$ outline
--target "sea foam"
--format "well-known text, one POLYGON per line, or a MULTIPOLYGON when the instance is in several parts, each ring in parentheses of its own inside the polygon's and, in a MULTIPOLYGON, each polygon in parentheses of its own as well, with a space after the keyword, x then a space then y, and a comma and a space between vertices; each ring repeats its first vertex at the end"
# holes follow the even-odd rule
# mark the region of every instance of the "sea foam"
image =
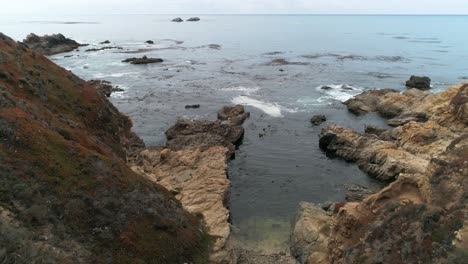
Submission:
POLYGON ((254 107, 273 117, 283 117, 282 112, 282 110, 288 112, 294 112, 294 110, 288 109, 281 106, 275 103, 270 103, 261 101, 244 95, 236 97, 231 100, 235 104, 246 105, 254 107))

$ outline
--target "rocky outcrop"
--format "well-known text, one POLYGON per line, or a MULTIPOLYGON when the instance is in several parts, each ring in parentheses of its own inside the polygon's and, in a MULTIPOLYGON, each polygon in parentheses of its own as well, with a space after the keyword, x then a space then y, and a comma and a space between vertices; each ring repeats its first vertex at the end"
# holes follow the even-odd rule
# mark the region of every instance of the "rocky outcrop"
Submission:
POLYGON ((301 263, 325 264, 330 263, 328 260, 328 241, 331 230, 331 218, 319 206, 301 201, 299 210, 292 228, 291 245, 291 254, 301 263))
POLYGON ((83 45, 60 34, 47 35, 43 36, 38 36, 32 33, 31 32, 23 41, 29 48, 37 52, 48 56, 60 53, 69 52, 74 50, 78 48, 83 45))
POLYGON ((410 77, 410 78, 406 83, 406 87, 419 89, 422 90, 427 90, 431 88, 431 80, 430 78, 425 76, 424 77, 414 76, 414 75, 410 77))
POLYGON ((228 159, 234 152, 234 144, 238 144, 243 135, 242 116, 248 116, 241 105, 233 107, 224 107, 220 112, 226 120, 206 121, 180 120, 166 132, 168 141, 165 147, 143 150, 132 163, 132 169, 154 182, 163 186, 174 193, 185 209, 194 214, 201 215, 213 240, 210 257, 210 263, 235 263, 236 255, 229 241, 230 232, 229 212, 225 205, 230 185, 227 175, 227 165, 228 159))
POLYGON ((149 44, 154 44, 154 41, 150 40, 148 40, 144 43, 149 44))
POLYGON ((383 96, 388 93, 395 93, 399 91, 391 89, 383 89, 381 90, 373 90, 367 91, 363 93, 352 98, 345 102, 345 104, 348 108, 349 111, 357 115, 367 114, 367 113, 376 111, 379 103, 382 97, 383 96))
POLYGON ((310 120, 311 124, 315 126, 321 125, 321 124, 327 120, 326 116, 322 115, 317 115, 313 116, 310 120))
POLYGON ((143 64, 160 63, 164 61, 164 60, 160 58, 149 58, 146 56, 141 57, 143 58, 129 58, 122 61, 123 62, 129 62, 132 64, 143 64))
MULTIPOLYGON (((391 182, 387 187, 375 193, 369 191, 367 197, 363 197, 360 188, 351 188, 359 191, 359 196, 350 195, 348 200, 358 201, 364 199, 362 202, 342 202, 334 204, 334 213, 329 221, 331 226, 326 255, 326 259, 332 263, 465 263, 467 258, 468 246, 466 237, 467 223, 468 154, 468 84, 460 84, 448 88, 442 92, 435 94, 430 94, 413 89, 401 94, 397 92, 387 91, 376 97, 374 91, 365 93, 349 101, 348 107, 361 112, 376 111, 392 120, 402 120, 411 117, 416 119, 405 122, 398 122, 395 128, 377 133, 361 134, 353 130, 339 126, 333 125, 323 129, 320 138, 320 147, 330 155, 357 163, 361 169, 380 180, 391 182), (365 101, 373 102, 366 108, 360 104, 365 101)), ((323 224, 313 224, 316 231, 323 224)), ((314 216, 309 216, 303 221, 314 220, 314 216)), ((305 250, 306 254, 312 254, 315 250, 305 250)), ((299 256, 303 263, 317 263, 312 261, 305 261, 299 256)))
POLYGON ((179 23, 184 21, 182 18, 178 17, 173 19, 172 18, 172 22, 179 22, 179 23))
POLYGON ((197 22, 201 20, 199 17, 192 17, 186 20, 189 22, 197 22))
POLYGON ((209 239, 202 221, 185 210, 169 191, 157 184, 133 172, 126 164, 126 159, 133 155, 132 151, 144 148, 144 143, 131 131, 132 121, 119 112, 95 86, 82 80, 70 72, 56 65, 45 57, 4 35, 0 34, 0 237, 0 262, 7 263, 208 263, 209 239))
POLYGON ((85 52, 93 52, 105 50, 112 49, 117 49, 121 50, 123 49, 122 47, 114 46, 104 46, 106 47, 96 48, 86 49, 85 52))
POLYGON ((91 80, 87 82, 92 86, 96 87, 96 89, 107 97, 110 97, 113 92, 118 92, 125 91, 117 86, 112 86, 110 82, 109 81, 101 80, 91 80))

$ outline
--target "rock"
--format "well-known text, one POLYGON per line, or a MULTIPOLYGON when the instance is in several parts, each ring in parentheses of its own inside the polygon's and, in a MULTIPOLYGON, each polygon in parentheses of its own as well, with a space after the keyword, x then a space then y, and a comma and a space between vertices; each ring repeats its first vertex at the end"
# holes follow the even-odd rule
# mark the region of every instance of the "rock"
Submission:
MULTIPOLYGON (((244 131, 240 124, 235 124, 228 121, 202 121, 180 120, 166 132, 168 141, 165 147, 148 149, 141 152, 139 156, 132 161, 132 169, 144 175, 150 180, 162 185, 175 194, 177 199, 181 202, 184 208, 190 212, 202 216, 212 240, 212 246, 210 254, 209 263, 221 263, 232 264, 236 263, 236 255, 229 241, 230 233, 229 212, 224 203, 228 195, 230 184, 227 174, 227 161, 234 151, 234 144, 239 144, 244 131)), ((245 114, 243 107, 236 106, 234 107, 225 107, 219 113, 225 113, 226 118, 241 120, 240 116, 245 114)))
POLYGON ((310 121, 314 126, 317 126, 321 124, 327 120, 327 118, 323 115, 316 115, 312 117, 310 121))
POLYGON ((149 58, 146 56, 141 57, 143 58, 129 58, 122 61, 123 62, 129 62, 132 64, 143 64, 160 63, 164 61, 164 60, 160 58, 149 58))
POLYGON ((31 33, 23 41, 27 46, 35 51, 48 56, 60 53, 67 52, 74 50, 83 45, 60 34, 38 36, 32 33, 31 33))
POLYGON ((309 63, 303 62, 291 62, 285 59, 279 58, 278 59, 274 59, 266 64, 266 65, 271 66, 276 66, 293 65, 309 65, 309 63))
POLYGON ((291 254, 302 264, 325 264, 330 263, 328 260, 328 241, 331 230, 331 218, 319 207, 313 204, 301 202, 298 214, 292 227, 291 246, 291 254))
POLYGON ((365 127, 365 132, 366 134, 370 134, 374 135, 379 136, 386 131, 388 130, 380 127, 370 125, 365 127))
POLYGON ((345 199, 349 202, 360 202, 367 198, 369 196, 373 194, 378 192, 379 190, 374 189, 374 190, 364 186, 356 184, 345 184, 346 195, 345 199))
POLYGON ((149 44, 154 44, 154 41, 150 40, 148 40, 144 43, 149 44))
POLYGON ((422 90, 426 90, 431 88, 431 79, 428 77, 421 77, 412 75, 410 78, 406 83, 406 87, 419 89, 422 90))
POLYGON ((185 109, 193 109, 200 108, 200 105, 199 104, 196 104, 192 105, 187 105, 186 104, 185 109))
POLYGON ((123 49, 122 47, 114 46, 108 46, 99 48, 86 49, 85 52, 93 52, 105 50, 112 49, 117 49, 121 50, 123 49))
POLYGON ((195 22, 200 21, 200 18, 198 17, 192 17, 186 20, 190 22, 195 22))
POLYGON ((241 105, 237 105, 235 106, 226 106, 221 109, 217 114, 218 120, 224 121, 228 121, 236 125, 242 125, 247 118, 249 118, 250 114, 251 113, 245 112, 245 108, 241 105))
POLYGON ((348 203, 336 203, 332 220, 333 225, 328 240, 327 258, 333 263, 392 263, 396 261, 404 263, 463 263, 468 244, 459 238, 466 232, 468 198, 465 194, 468 187, 466 177, 468 170, 468 84, 458 84, 450 87, 440 93, 432 94, 413 89, 403 93, 391 92, 376 98, 372 109, 393 121, 397 127, 383 132, 373 128, 367 129, 368 134, 361 134, 351 129, 338 126, 331 126, 322 130, 320 138, 320 147, 330 154, 356 163, 362 170, 379 179, 391 182, 387 187, 379 191, 352 185, 346 185, 348 203), (428 255, 420 252, 433 252, 428 255))
POLYGON ((98 43, 101 44, 108 44, 112 43, 108 40, 105 40, 105 41, 98 43))
POLYGON ((182 18, 178 17, 176 18, 175 18, 171 21, 174 22, 179 22, 179 23, 184 21, 182 18))
MULTIPOLYGON (((348 108, 349 111, 357 115, 367 114, 369 112, 377 111, 376 110, 379 102, 384 95, 388 93, 397 93, 397 90, 389 89, 384 89, 380 90, 373 90, 367 91, 348 100, 344 103, 348 108)), ((330 89, 331 87, 324 86, 322 89, 330 89)))
POLYGON ((124 90, 116 86, 112 86, 110 82, 109 81, 99 80, 92 80, 88 81, 89 84, 96 87, 96 89, 107 97, 110 97, 113 92, 117 92, 124 91, 124 90))
POLYGON ((297 264, 296 260, 291 256, 283 252, 280 252, 275 254, 271 254, 240 249, 237 250, 238 257, 237 264, 297 264))

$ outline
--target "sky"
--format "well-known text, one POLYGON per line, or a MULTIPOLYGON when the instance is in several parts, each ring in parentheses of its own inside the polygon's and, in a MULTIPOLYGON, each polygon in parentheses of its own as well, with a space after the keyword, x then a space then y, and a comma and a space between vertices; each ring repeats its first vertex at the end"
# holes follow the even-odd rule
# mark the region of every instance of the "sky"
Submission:
POLYGON ((74 0, 70 1, 64 0, 2 0, 0 14, 468 14, 468 0, 74 0))

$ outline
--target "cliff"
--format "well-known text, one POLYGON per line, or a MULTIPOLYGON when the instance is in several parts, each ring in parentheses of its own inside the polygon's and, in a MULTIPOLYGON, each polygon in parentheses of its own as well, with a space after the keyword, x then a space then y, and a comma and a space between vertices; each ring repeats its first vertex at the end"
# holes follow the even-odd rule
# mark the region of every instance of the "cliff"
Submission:
POLYGON ((131 121, 119 112, 93 84, 84 81, 50 61, 45 57, 0 33, 0 263, 206 263, 210 241, 199 218, 187 212, 169 191, 157 184, 133 172, 126 164, 128 154, 144 147, 143 143, 131 130, 131 121))
POLYGON ((342 202, 334 204, 329 216, 322 210, 312 205, 303 205, 294 230, 292 249, 303 263, 465 263, 468 259, 468 220, 467 216, 468 194, 468 83, 451 86, 442 92, 434 94, 413 89, 401 93, 391 90, 372 91, 366 92, 346 102, 350 111, 357 114, 365 114, 371 111, 375 111, 388 120, 393 129, 367 129, 368 133, 363 134, 348 128, 332 125, 323 129, 320 138, 320 146, 329 156, 341 158, 355 163, 372 177, 390 183, 387 187, 359 202, 342 202), (316 214, 306 214, 307 210, 315 210, 316 214), (306 240, 307 236, 321 239, 306 240))

